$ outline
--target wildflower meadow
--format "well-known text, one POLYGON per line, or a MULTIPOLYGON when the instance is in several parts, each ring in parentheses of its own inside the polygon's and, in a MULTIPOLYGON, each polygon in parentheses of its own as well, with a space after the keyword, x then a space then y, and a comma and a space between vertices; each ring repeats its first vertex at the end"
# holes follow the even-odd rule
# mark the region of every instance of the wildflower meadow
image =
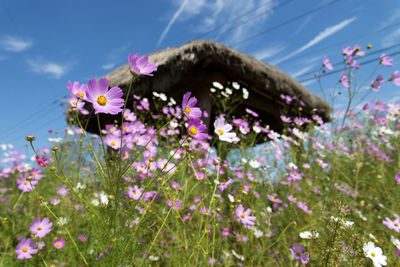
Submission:
POLYGON ((390 69, 394 60, 383 53, 366 82, 357 79, 363 70, 363 58, 374 48, 357 46, 343 48, 343 69, 336 74, 338 82, 327 89, 322 87, 324 74, 335 71, 328 57, 321 58, 321 71, 314 76, 331 106, 338 97, 346 100, 345 110, 332 110, 331 121, 325 121, 315 113, 309 117, 300 116, 305 104, 294 96, 280 95, 286 110, 280 117, 284 126, 283 133, 277 133, 262 123, 257 112, 248 108, 243 117, 234 117, 231 111, 232 103, 244 104, 252 92, 233 80, 227 88, 215 80, 209 90, 219 113, 208 126, 204 121, 212 115, 199 108, 198 100, 188 87, 181 99, 174 99, 161 92, 153 92, 153 96, 145 98, 136 93, 132 82, 140 75, 151 76, 157 72, 157 65, 146 56, 128 55, 132 80, 127 95, 117 86, 110 88, 107 78, 70 82, 65 86, 70 91, 68 113, 69 124, 64 133, 52 134, 48 147, 36 147, 35 140, 49 137, 28 135, 26 140, 35 155, 32 159, 6 145, 1 146, 4 153, 0 175, 0 266, 340 266, 399 266, 400 258, 400 104, 365 100, 369 95, 381 90, 390 82, 400 87, 400 71, 390 69), (118 115, 120 119, 100 129, 98 135, 87 132, 84 116, 100 121, 100 114, 118 115), (127 108, 128 95, 133 96, 133 110, 127 108))

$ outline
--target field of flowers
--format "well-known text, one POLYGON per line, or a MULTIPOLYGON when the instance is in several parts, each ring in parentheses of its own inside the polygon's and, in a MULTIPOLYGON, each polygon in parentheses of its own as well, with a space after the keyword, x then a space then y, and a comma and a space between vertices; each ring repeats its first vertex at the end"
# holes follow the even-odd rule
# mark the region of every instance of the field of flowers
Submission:
MULTIPOLYGON (((229 89, 216 82, 210 92, 216 100, 220 113, 209 131, 201 119, 209 115, 197 107, 197 100, 189 91, 180 99, 173 99, 162 93, 155 93, 151 100, 134 95, 134 110, 127 109, 122 90, 117 87, 109 88, 108 79, 92 79, 86 84, 68 82, 71 123, 62 135, 51 133, 49 147, 35 147, 35 136, 25 137, 36 155, 33 162, 10 146, 2 146, 4 153, 0 175, 0 266, 286 266, 398 266, 400 255, 400 134, 400 104, 377 101, 362 103, 357 102, 372 91, 378 91, 385 81, 400 85, 400 73, 394 70, 388 78, 374 72, 368 82, 368 91, 363 84, 356 85, 356 78, 365 52, 359 46, 343 48, 345 68, 338 78, 337 88, 344 92, 341 97, 347 99, 347 108, 341 112, 333 112, 333 122, 325 123, 316 113, 312 118, 280 116, 286 128, 280 135, 261 123, 257 113, 249 109, 243 118, 227 116, 230 102, 244 102, 250 93, 233 82, 229 89), (84 124, 79 119, 79 113, 96 117, 100 114, 123 114, 121 124, 107 125, 99 135, 87 133, 84 124), (85 109, 89 103, 92 111, 85 109)), ((128 55, 133 80, 139 75, 152 75, 158 68, 146 57, 128 55)), ((390 69, 393 60, 385 54, 377 64, 377 71, 390 69)), ((282 94, 288 110, 302 106, 302 101, 282 94)), ((320 74, 332 71, 333 67, 325 56, 320 74)), ((135 92, 131 85, 128 93, 135 92)))

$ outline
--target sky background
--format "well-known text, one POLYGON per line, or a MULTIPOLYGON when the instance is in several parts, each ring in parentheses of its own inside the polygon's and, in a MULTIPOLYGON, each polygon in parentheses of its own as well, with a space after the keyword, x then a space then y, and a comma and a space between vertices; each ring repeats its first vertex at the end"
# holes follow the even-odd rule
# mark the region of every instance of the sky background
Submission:
MULTIPOLYGON (((400 32, 400 0, 328 0, 324 1, 306 0, 164 0, 142 1, 54 1, 0 0, 0 86, 1 90, 0 121, 0 144, 13 144, 15 148, 32 155, 31 151, 24 148, 26 134, 33 134, 37 137, 36 146, 48 146, 48 130, 63 132, 65 127, 63 98, 69 94, 66 85, 69 80, 86 84, 89 79, 102 77, 127 62, 128 53, 147 54, 170 47, 175 47, 196 39, 211 39, 253 56, 264 62, 276 66, 296 79, 316 94, 321 95, 318 83, 308 79, 321 69, 323 55, 327 55, 333 64, 342 62, 341 50, 344 45, 352 46, 359 44, 364 49, 368 43, 374 46, 369 52, 378 52, 362 60, 366 61, 376 59, 375 63, 363 66, 360 70, 360 80, 365 79, 368 85, 374 78, 368 76, 378 67, 386 81, 380 92, 370 94, 368 98, 392 102, 400 99, 400 88, 387 81, 393 71, 400 68, 400 32), (394 54, 394 68, 384 68, 377 64, 382 53, 394 54)), ((323 88, 337 88, 340 72, 323 78, 323 88)), ((337 100, 335 108, 340 109, 346 100, 343 96, 337 100)), ((344 67, 342 63, 334 67, 336 71, 344 67)))

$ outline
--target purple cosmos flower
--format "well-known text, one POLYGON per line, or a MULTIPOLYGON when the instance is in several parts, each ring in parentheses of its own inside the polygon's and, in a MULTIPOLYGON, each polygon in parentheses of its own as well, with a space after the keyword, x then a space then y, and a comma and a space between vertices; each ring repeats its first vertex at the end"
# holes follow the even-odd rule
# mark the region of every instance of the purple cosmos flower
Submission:
POLYGON ((205 124, 199 119, 190 119, 188 123, 188 127, 187 128, 190 135, 195 139, 200 141, 208 137, 208 135, 204 133, 203 132, 208 129, 207 128, 205 124))
POLYGON ((78 234, 78 239, 82 242, 86 242, 87 240, 87 235, 85 234, 80 234, 79 236, 78 234))
POLYGON ((333 66, 332 66, 328 57, 326 56, 324 56, 323 59, 323 67, 324 65, 327 69, 332 70, 333 70, 333 66))
POLYGON ((371 87, 373 91, 379 91, 380 89, 380 85, 384 83, 384 79, 383 79, 382 75, 378 75, 376 79, 371 83, 371 87))
POLYGON ((225 237, 226 237, 230 235, 230 233, 229 229, 225 228, 224 228, 222 232, 222 236, 225 237))
POLYGON ((31 171, 31 177, 36 180, 40 180, 43 176, 42 171, 38 168, 33 168, 31 171))
POLYGON ((158 195, 156 191, 148 191, 150 192, 145 192, 143 197, 145 202, 150 202, 154 200, 157 200, 159 197, 159 193, 158 195))
POLYGON ((175 190, 182 190, 182 188, 177 182, 173 181, 172 180, 171 187, 175 190))
POLYGON ((71 190, 66 188, 68 187, 65 184, 61 185, 61 186, 57 188, 56 192, 63 197, 65 197, 69 192, 71 190))
POLYGON ((344 72, 342 72, 340 76, 340 81, 344 87, 348 88, 349 86, 349 84, 346 73, 344 72))
POLYGON ((184 222, 189 221, 191 219, 191 215, 189 214, 185 214, 182 218, 184 222))
POLYGON ((379 63, 386 66, 391 67, 392 67, 393 60, 394 59, 385 54, 383 54, 380 56, 380 60, 379 63))
POLYGON ((129 186, 127 192, 125 193, 127 193, 129 198, 136 200, 138 200, 142 194, 143 190, 144 189, 140 188, 136 185, 132 186, 134 187, 129 186))
POLYGON ((68 99, 68 101, 71 106, 73 111, 76 110, 80 110, 78 111, 84 115, 88 115, 89 113, 84 107, 85 103, 77 97, 73 95, 71 95, 68 99))
POLYGON ((310 210, 309 210, 308 206, 304 203, 300 201, 297 202, 297 206, 300 210, 301 209, 307 213, 310 214, 313 212, 310 210))
POLYGON ((35 185, 39 182, 36 180, 29 179, 28 173, 24 175, 20 175, 19 179, 17 180, 16 181, 18 185, 18 189, 22 190, 24 192, 28 192, 32 191, 35 187, 35 185))
POLYGON ((303 265, 304 264, 306 264, 310 261, 309 260, 308 256, 304 253, 303 252, 304 248, 305 248, 303 244, 297 245, 296 243, 294 244, 293 244, 292 248, 289 248, 289 249, 291 253, 296 259, 301 261, 303 265))
POLYGON ((137 117, 136 116, 131 110, 127 109, 125 109, 124 114, 124 119, 128 121, 136 121, 137 117))
POLYGON ((278 198, 277 198, 276 194, 271 195, 267 194, 267 198, 274 203, 282 203, 282 201, 278 198))
POLYGON ((52 224, 48 218, 46 216, 42 221, 40 218, 36 218, 32 223, 30 227, 30 231, 34 237, 39 238, 41 238, 48 234, 51 230, 52 228, 52 224))
POLYGON ((50 198, 50 203, 53 205, 58 205, 60 202, 60 198, 58 197, 54 197, 56 198, 50 198))
POLYGON ((226 190, 229 186, 233 184, 234 180, 233 182, 233 179, 229 178, 228 181, 224 182, 226 181, 220 183, 218 186, 218 190, 222 192, 222 191, 226 190))
POLYGON ((143 56, 138 59, 139 55, 139 52, 132 56, 129 52, 128 59, 129 63, 132 71, 133 72, 139 75, 141 74, 151 76, 153 76, 152 72, 156 71, 157 67, 155 63, 153 62, 148 62, 148 58, 147 56, 143 56))
POLYGON ((215 130, 214 132, 218 135, 220 140, 223 141, 225 141, 231 143, 233 142, 235 137, 236 137, 236 133, 232 132, 230 132, 232 129, 233 128, 231 124, 225 123, 225 119, 224 118, 220 118, 216 120, 215 120, 214 124, 215 130))
POLYGON ((18 256, 17 258, 20 260, 24 259, 28 259, 32 258, 31 254, 36 254, 38 251, 35 247, 34 243, 32 239, 27 239, 23 238, 17 246, 16 249, 16 253, 18 256))
POLYGON ((58 238, 60 239, 56 239, 53 243, 53 245, 56 249, 60 249, 63 248, 65 244, 65 240, 62 238, 58 238))
POLYGON ((92 103, 95 110, 95 114, 102 113, 110 114, 115 115, 122 111, 122 107, 124 104, 124 100, 122 99, 123 93, 121 89, 117 86, 113 87, 108 91, 109 81, 105 78, 101 78, 97 83, 95 79, 90 80, 88 84, 87 96, 87 100, 92 103))
POLYGON ((400 173, 398 173, 395 175, 395 179, 398 184, 400 184, 400 173))
POLYGON ((251 212, 251 209, 248 209, 245 211, 243 206, 240 204, 236 209, 235 213, 238 220, 240 222, 246 226, 246 225, 251 226, 255 224, 256 217, 254 216, 250 216, 251 212))
POLYGON ((71 81, 68 81, 67 86, 68 90, 71 92, 72 96, 78 97, 78 98, 82 99, 86 99, 86 93, 88 89, 87 85, 85 84, 80 85, 79 82, 75 81, 72 85, 71 81))
POLYGON ((386 217, 382 222, 385 226, 391 230, 393 230, 397 232, 400 232, 400 219, 398 218, 396 218, 393 222, 390 218, 386 217))
POLYGON ((200 118, 202 114, 201 109, 195 106, 197 102, 197 101, 196 97, 189 97, 191 96, 191 92, 188 92, 184 94, 182 102, 182 109, 185 115, 189 118, 193 119, 200 118))
POLYGON ((391 76, 391 78, 389 78, 389 81, 391 81, 398 86, 400 86, 400 74, 398 70, 397 70, 393 72, 391 76))

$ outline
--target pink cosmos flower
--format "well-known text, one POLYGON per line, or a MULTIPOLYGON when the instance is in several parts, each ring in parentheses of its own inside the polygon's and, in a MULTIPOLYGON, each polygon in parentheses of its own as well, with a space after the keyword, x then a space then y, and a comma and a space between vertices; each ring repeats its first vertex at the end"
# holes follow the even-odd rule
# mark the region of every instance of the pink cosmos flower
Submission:
POLYGON ((301 209, 307 213, 310 214, 313 212, 310 210, 309 210, 308 206, 304 203, 300 201, 297 202, 297 206, 300 210, 301 209))
POLYGON ((101 78, 97 83, 95 79, 90 80, 88 84, 87 96, 87 100, 92 103, 95 110, 95 114, 102 113, 110 114, 115 115, 122 111, 122 107, 124 104, 124 100, 122 99, 123 93, 121 89, 117 86, 113 87, 108 91, 109 81, 105 78, 101 78))
POLYGON ((36 218, 32 223, 30 227, 30 231, 34 237, 39 238, 41 238, 48 234, 51 230, 52 228, 52 224, 48 218, 46 216, 42 221, 40 218, 36 218))
POLYGON ((37 162, 40 167, 44 167, 47 166, 47 158, 43 157, 45 156, 41 157, 35 156, 35 158, 37 162))
POLYGON ((86 242, 87 240, 87 235, 85 234, 80 234, 79 236, 78 234, 78 239, 82 242, 86 242))
POLYGON ((69 193, 70 189, 67 189, 67 186, 64 184, 62 185, 59 187, 58 187, 56 191, 57 193, 58 194, 64 197, 69 193))
POLYGON ((120 148, 121 142, 121 136, 119 136, 112 134, 108 134, 104 139, 104 143, 109 146, 116 150, 120 148))
POLYGON ((156 71, 157 67, 155 63, 153 62, 148 62, 148 57, 146 56, 141 56, 139 59, 139 52, 132 56, 129 52, 128 59, 129 63, 132 71, 133 72, 139 75, 141 74, 149 76, 153 76, 152 72, 156 71))
POLYGON ((193 119, 200 118, 202 114, 201 109, 195 106, 197 102, 197 101, 196 97, 189 97, 191 96, 191 92, 188 92, 184 94, 182 102, 182 109, 185 115, 189 118, 193 119))
POLYGON ((27 239, 23 238, 17 246, 16 249, 16 253, 18 256, 17 258, 20 260, 33 258, 32 257, 31 254, 35 254, 39 251, 36 249, 35 250, 35 245, 32 239, 27 239))
POLYGON ((324 56, 323 59, 323 67, 324 65, 327 69, 332 70, 333 70, 333 66, 332 66, 328 57, 326 56, 324 56))
POLYGON ((380 85, 384 83, 384 79, 383 79, 382 75, 378 75, 376 79, 373 82, 372 80, 371 86, 372 90, 377 92, 378 91, 380 90, 380 85))
POLYGON ((346 73, 344 72, 342 72, 340 76, 340 81, 344 87, 348 88, 349 86, 349 84, 346 73))
POLYGON ((62 238, 58 238, 60 239, 56 239, 53 243, 53 246, 57 249, 61 249, 63 248, 65 244, 65 240, 62 238))
POLYGON ((28 180, 29 177, 28 174, 24 174, 26 175, 20 175, 19 179, 17 180, 16 181, 18 185, 18 189, 22 190, 24 192, 28 192, 32 191, 35 187, 35 185, 39 182, 36 180, 28 180))
POLYGON ((393 222, 390 218, 386 217, 382 222, 385 226, 391 230, 393 230, 399 233, 400 231, 400 219, 398 218, 396 218, 393 222))
POLYGON ((306 264, 309 262, 309 258, 308 258, 309 254, 307 253, 308 255, 306 255, 303 251, 305 247, 302 244, 298 245, 296 244, 297 243, 293 244, 292 248, 289 248, 289 249, 291 253, 296 259, 301 261, 303 263, 301 264, 306 264))
POLYGON ((179 200, 171 201, 173 200, 167 200, 166 202, 167 206, 173 210, 179 210, 184 203, 183 201, 179 200))
POLYGON ((207 128, 205 124, 199 119, 190 119, 188 123, 188 127, 187 128, 190 135, 195 139, 200 141, 203 140, 209 136, 203 132, 208 129, 207 128))
POLYGON ((144 189, 140 188, 136 185, 132 186, 134 187, 129 186, 127 192, 125 193, 127 193, 129 198, 136 200, 138 200, 142 194, 143 190, 144 189))
POLYGON ((131 110, 127 109, 125 109, 124 114, 124 119, 128 121, 136 121, 137 117, 136 116, 131 110))
POLYGON ((394 59, 385 54, 383 54, 380 56, 380 60, 379 63, 386 66, 391 67, 392 67, 393 60, 394 59))
POLYGON ((86 93, 88 89, 87 85, 85 84, 80 85, 79 82, 75 81, 72 85, 71 81, 68 81, 67 86, 68 90, 71 92, 72 96, 74 96, 81 99, 86 99, 86 93))
POLYGON ((78 111, 84 115, 88 115, 89 114, 88 110, 87 110, 84 108, 85 102, 81 100, 77 97, 73 95, 71 95, 68 99, 68 101, 71 106, 73 111, 76 110, 80 110, 78 111))
POLYGON ((225 228, 224 228, 222 232, 222 236, 225 237, 226 237, 230 235, 230 233, 229 229, 225 228))
POLYGON ((395 175, 395 179, 398 184, 400 184, 400 173, 398 173, 395 175))
POLYGON ((248 209, 245 211, 243 206, 240 204, 236 209, 235 213, 238 220, 238 221, 246 226, 250 226, 250 227, 255 224, 256 217, 254 216, 250 216, 251 212, 251 209, 248 209))
POLYGON ((398 86, 400 86, 400 74, 398 70, 397 70, 393 72, 391 76, 391 78, 389 78, 389 81, 391 81, 398 86))
POLYGON ((267 194, 267 198, 274 203, 282 203, 282 201, 278 198, 277 198, 275 194, 273 195, 271 195, 267 194))
POLYGON ((220 140, 223 141, 225 141, 231 143, 233 142, 235 137, 236 137, 236 133, 232 132, 230 132, 232 129, 233 128, 231 124, 225 123, 225 119, 224 118, 220 118, 216 120, 215 120, 214 124, 215 130, 214 132, 218 135, 220 140))

